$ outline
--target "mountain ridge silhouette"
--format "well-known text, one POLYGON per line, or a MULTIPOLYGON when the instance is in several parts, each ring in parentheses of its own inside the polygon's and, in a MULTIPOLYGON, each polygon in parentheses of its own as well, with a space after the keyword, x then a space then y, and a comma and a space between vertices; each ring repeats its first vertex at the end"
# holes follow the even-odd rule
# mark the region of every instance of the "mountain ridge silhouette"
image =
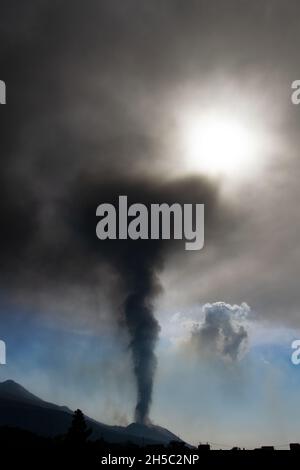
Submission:
MULTIPOLYGON (((66 433, 71 424, 73 415, 73 411, 65 406, 60 406, 46 401, 33 394, 16 382, 12 380, 7 380, 0 383, 0 426, 5 426, 16 427, 33 432, 41 436, 52 437, 66 433)), ((92 431, 92 439, 103 439, 107 442, 116 443, 122 443, 131 442, 138 445, 157 444, 167 444, 173 441, 183 442, 180 438, 165 428, 151 424, 147 425, 136 423, 132 423, 126 427, 110 425, 99 422, 85 415, 85 418, 88 426, 92 431)))

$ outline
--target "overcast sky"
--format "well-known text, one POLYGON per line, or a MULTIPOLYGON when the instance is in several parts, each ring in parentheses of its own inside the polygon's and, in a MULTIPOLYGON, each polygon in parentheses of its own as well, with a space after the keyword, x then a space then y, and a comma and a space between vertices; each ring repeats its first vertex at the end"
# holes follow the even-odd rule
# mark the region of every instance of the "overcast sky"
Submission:
MULTIPOLYGON (((50 399, 85 408, 100 421, 130 423, 136 395, 127 345, 128 333, 122 326, 119 309, 131 284, 123 279, 132 276, 132 269, 122 251, 115 257, 95 239, 95 208, 105 198, 113 200, 121 189, 130 192, 131 198, 150 201, 152 197, 206 204, 205 248, 198 252, 187 252, 182 248, 154 249, 142 246, 141 256, 148 248, 161 289, 152 290, 154 314, 162 329, 157 347, 158 367, 154 382, 153 419, 191 440, 227 440, 255 444, 254 429, 259 439, 274 442, 295 439, 296 430, 292 419, 296 397, 294 388, 299 372, 289 364, 291 339, 298 336, 300 292, 298 285, 300 263, 298 202, 300 198, 299 176, 300 108, 291 103, 291 83, 300 77, 299 38, 300 2, 279 0, 120 1, 59 2, 46 0, 22 2, 1 1, 0 38, 0 78, 7 84, 7 104, 0 109, 1 155, 0 189, 1 327, 11 344, 11 362, 2 370, 50 399), (247 134, 250 165, 242 161, 233 170, 214 175, 194 163, 185 140, 190 128, 214 112, 225 124, 235 119, 247 134), (253 432, 244 430, 243 422, 252 416, 254 408, 262 421, 252 421, 253 432), (56 349, 69 360, 46 359, 48 350, 56 349), (28 319, 27 340, 17 341, 24 318, 28 319), (70 376, 67 395, 59 384, 68 369, 70 376), (117 395, 118 383, 128 383, 125 399, 117 395), (93 390, 92 405, 85 401, 86 390, 93 390), (67 349, 67 345, 80 351, 76 360, 67 349), (165 406, 169 388, 178 390, 165 406), (99 378, 105 369, 106 379, 99 388, 99 378), (272 417, 275 402, 279 413, 272 417), (181 388, 187 382, 189 393, 181 388), (56 388, 48 384, 55 379, 56 388), (201 395, 204 403, 197 407, 201 395)), ((212 140, 221 141, 217 124, 212 127, 212 140)), ((223 159, 230 164, 231 148, 223 148, 223 159)))

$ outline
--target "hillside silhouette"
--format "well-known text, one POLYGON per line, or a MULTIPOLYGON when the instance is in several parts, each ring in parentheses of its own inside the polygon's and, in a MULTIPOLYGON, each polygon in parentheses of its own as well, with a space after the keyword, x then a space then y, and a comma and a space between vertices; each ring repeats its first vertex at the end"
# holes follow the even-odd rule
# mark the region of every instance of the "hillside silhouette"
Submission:
MULTIPOLYGON (((70 427, 72 422, 73 412, 68 408, 64 406, 59 406, 45 401, 34 395, 17 383, 11 380, 0 383, 0 426, 7 426, 26 430, 44 437, 52 437, 66 433, 70 427)), ((126 427, 118 426, 112 426, 101 423, 88 417, 84 417, 90 430, 92 439, 104 439, 106 442, 117 443, 131 442, 138 445, 157 444, 167 444, 173 441, 181 441, 177 436, 166 429, 159 426, 151 425, 146 426, 141 424, 133 423, 126 427)))
POLYGON ((215 464, 219 466, 226 465, 251 468, 258 463, 280 468, 298 461, 300 457, 300 444, 290 444, 290 451, 279 451, 270 446, 265 446, 252 450, 243 450, 236 447, 229 450, 211 450, 210 444, 201 444, 197 447, 190 446, 166 429, 158 426, 133 423, 126 427, 105 425, 87 417, 78 409, 73 412, 68 408, 49 403, 32 394, 20 385, 10 379, 0 384, 0 445, 2 462, 6 461, 10 464, 28 464, 36 466, 47 466, 54 468, 63 465, 80 465, 84 468, 99 468, 99 464, 116 465, 119 460, 123 467, 130 468, 126 458, 134 458, 134 467, 143 467, 146 462, 154 464, 177 463, 188 465, 206 465, 215 464))

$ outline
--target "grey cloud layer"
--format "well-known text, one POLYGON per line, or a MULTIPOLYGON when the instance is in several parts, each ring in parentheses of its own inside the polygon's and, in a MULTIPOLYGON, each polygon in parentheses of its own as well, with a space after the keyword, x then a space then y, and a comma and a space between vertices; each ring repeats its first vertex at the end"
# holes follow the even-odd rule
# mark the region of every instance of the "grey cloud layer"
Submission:
MULTIPOLYGON (((123 302, 123 320, 129 332, 140 394, 150 393, 155 362, 153 352, 159 328, 153 314, 153 300, 159 290, 159 276, 171 278, 165 295, 171 305, 222 300, 232 303, 246 302, 264 315, 282 322, 297 321, 299 264, 297 208, 299 189, 297 184, 299 139, 296 110, 289 103, 289 85, 299 71, 299 3, 295 1, 218 1, 117 2, 113 1, 27 2, 3 1, 1 7, 0 32, 0 71, 7 84, 7 105, 0 107, 1 151, 0 199, 1 229, 0 236, 1 286, 9 292, 21 291, 35 303, 37 287, 48 294, 40 300, 46 309, 50 297, 67 293, 69 285, 85 295, 114 297, 116 306, 123 302), (284 150, 276 148, 276 138, 268 173, 241 189, 233 203, 220 200, 219 187, 200 175, 171 181, 172 154, 179 150, 169 137, 184 99, 197 105, 231 102, 246 111, 248 102, 255 102, 276 136, 284 135, 286 143, 284 150), (193 256, 185 254, 174 256, 177 247, 166 248, 160 244, 138 245, 123 244, 102 250, 95 236, 95 207, 105 199, 112 200, 126 190, 134 202, 176 201, 205 202, 208 216, 205 251, 193 256), (149 336, 140 343, 141 325, 137 323, 137 309, 145 312, 143 328, 149 326, 149 336), (144 369, 138 361, 139 353, 147 358, 144 369)), ((233 341, 227 353, 238 350, 243 338, 243 331, 236 337, 228 324, 222 324, 233 341)), ((82 308, 71 295, 66 301, 74 310, 82 308)))

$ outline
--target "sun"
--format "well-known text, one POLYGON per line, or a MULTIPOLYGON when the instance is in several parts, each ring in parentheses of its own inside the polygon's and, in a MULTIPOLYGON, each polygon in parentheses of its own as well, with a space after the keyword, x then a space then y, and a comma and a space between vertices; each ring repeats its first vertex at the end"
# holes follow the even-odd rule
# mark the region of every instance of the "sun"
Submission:
POLYGON ((202 172, 214 176, 227 176, 240 174, 249 170, 255 159, 255 138, 250 128, 245 125, 241 120, 228 115, 223 115, 220 113, 211 114, 200 117, 192 117, 186 120, 184 127, 184 152, 186 156, 186 164, 189 170, 202 172))

